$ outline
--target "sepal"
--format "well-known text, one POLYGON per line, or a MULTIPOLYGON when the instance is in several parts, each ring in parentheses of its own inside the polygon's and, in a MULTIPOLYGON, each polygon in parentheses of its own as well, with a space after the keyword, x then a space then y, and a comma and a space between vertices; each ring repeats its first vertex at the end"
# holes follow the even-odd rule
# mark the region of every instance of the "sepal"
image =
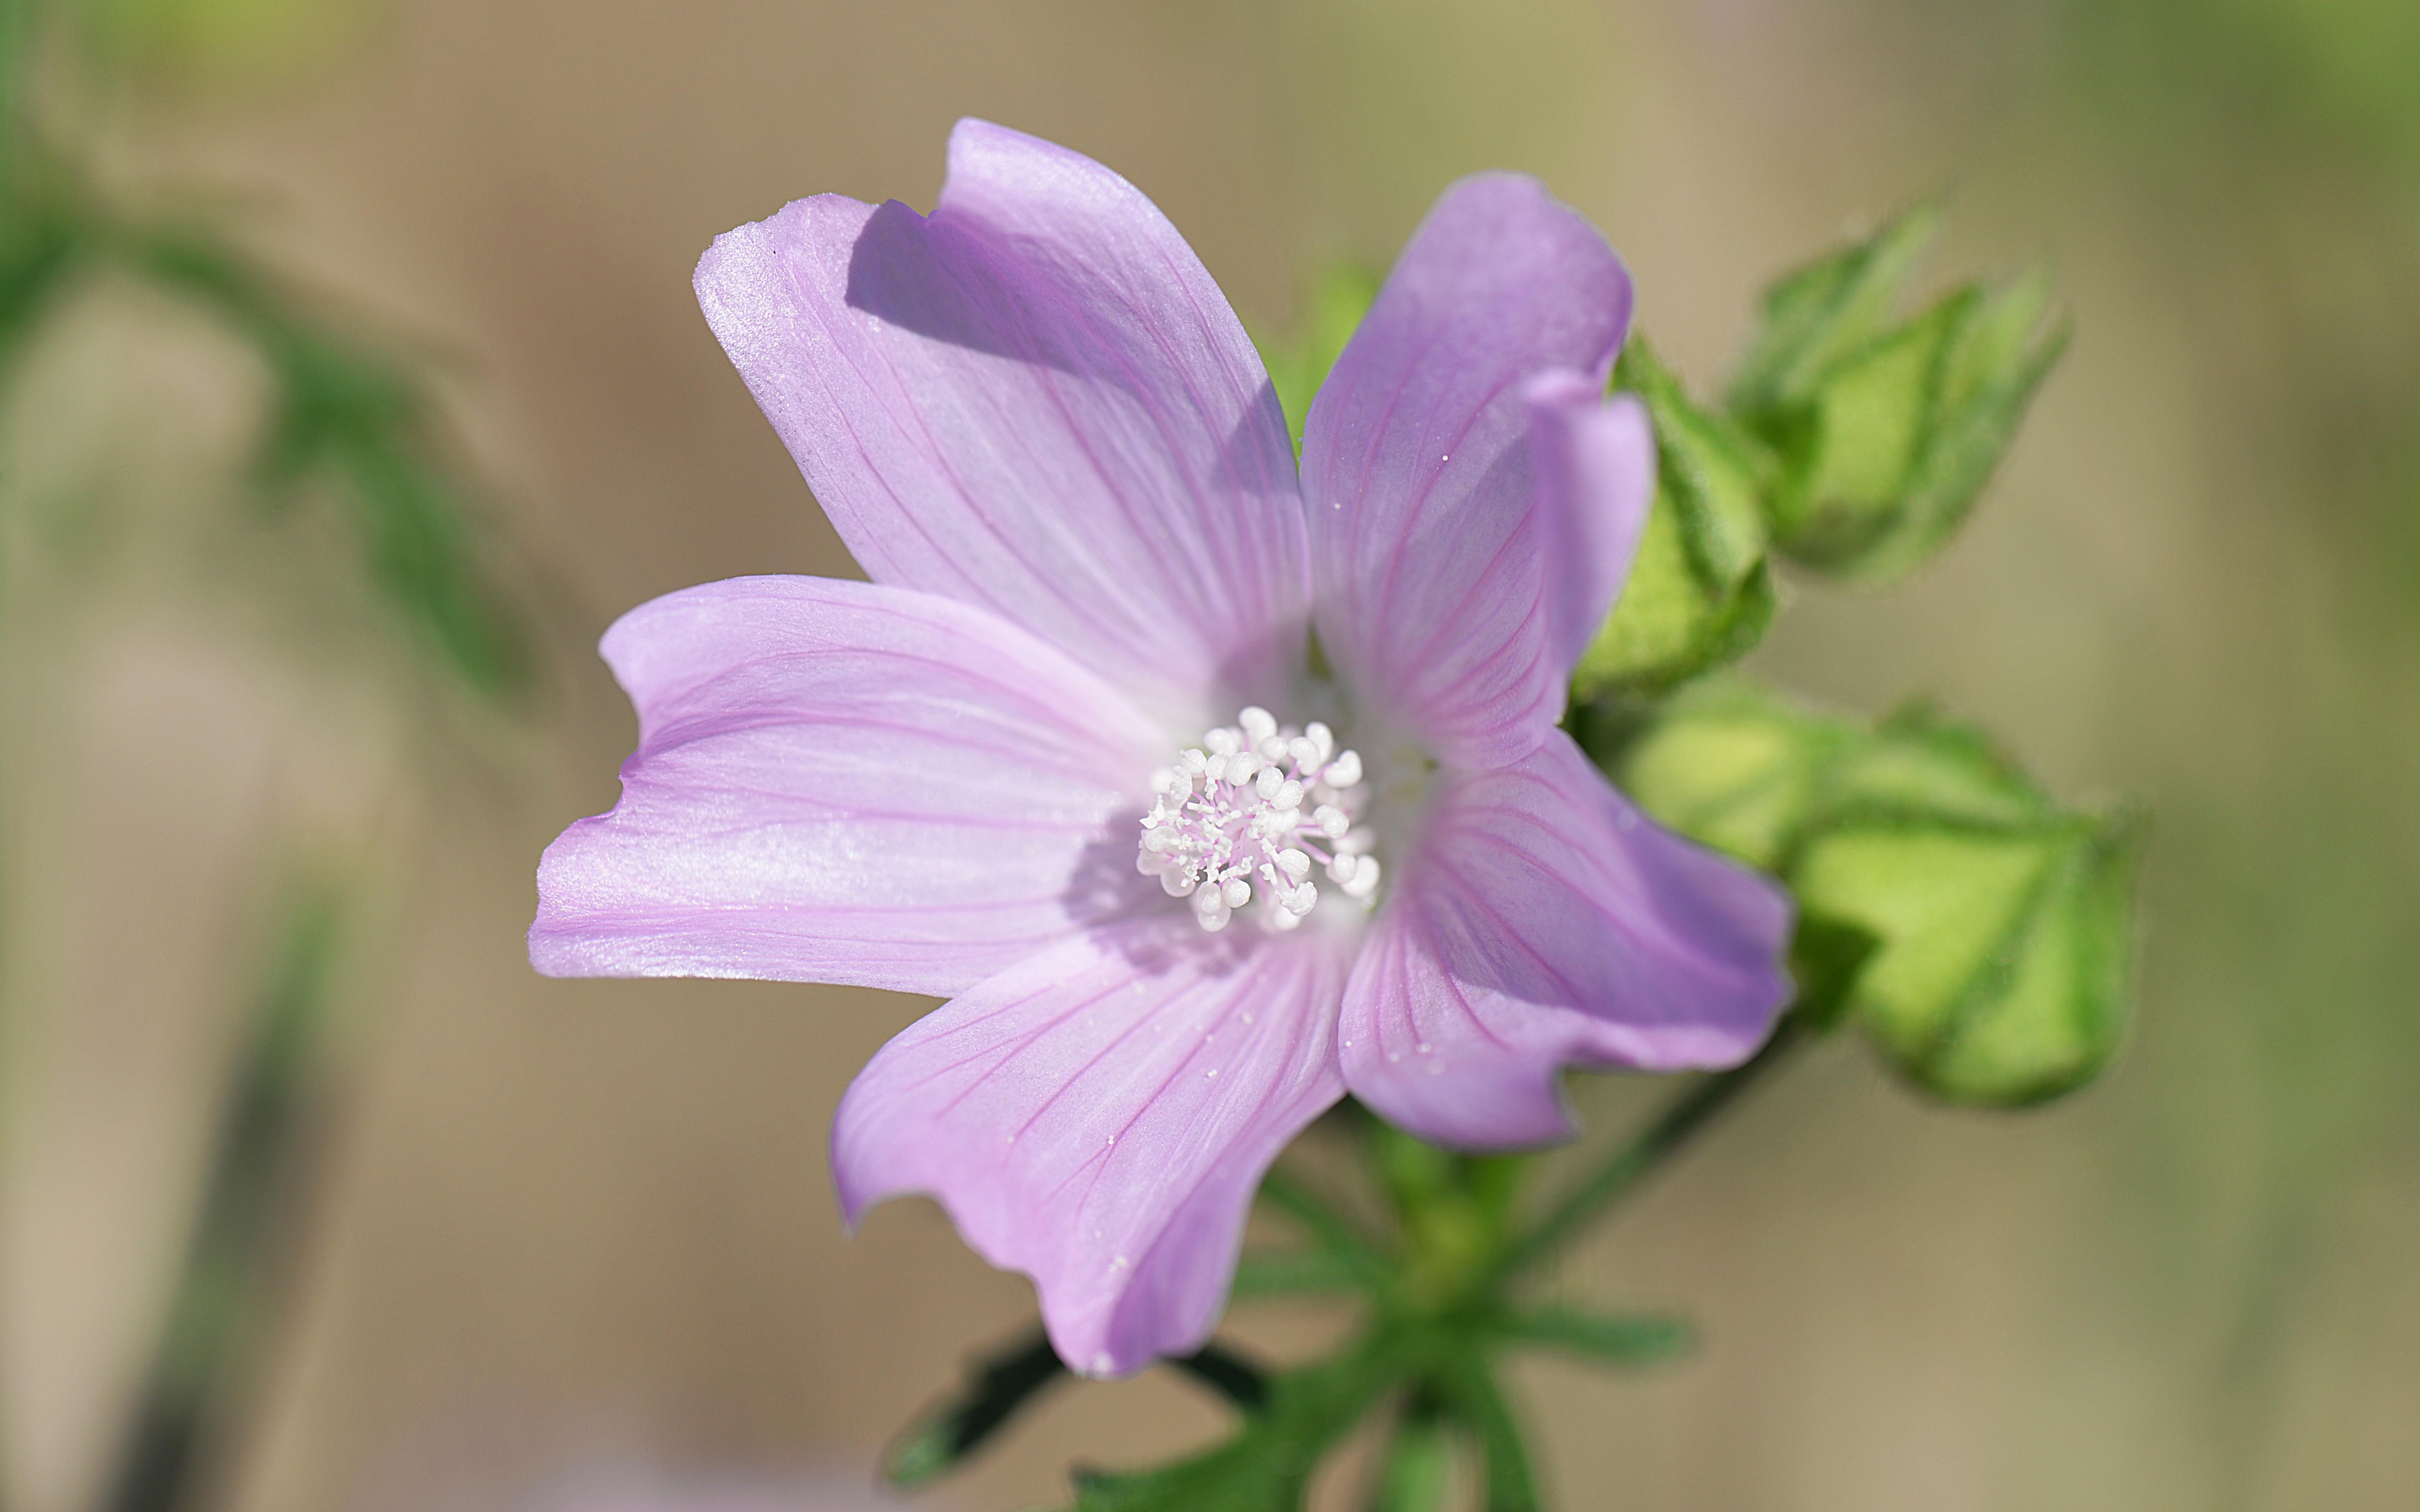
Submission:
POLYGON ((1637 393, 1648 408, 1657 437, 1657 488, 1649 519, 1615 609, 1574 671, 1575 696, 1650 699, 1743 655, 1761 639, 1776 608, 1775 586, 1765 563, 1766 530, 1761 498, 1778 477, 1778 460, 1761 442, 1727 419, 1692 404, 1680 381, 1656 357, 1643 336, 1634 335, 1616 364, 1613 386, 1637 393))
POLYGON ((1939 221, 1938 206, 1928 204, 1902 215, 1869 239, 1831 255, 1785 279, 1766 297, 1763 329, 1730 394, 1731 414, 1777 455, 1780 473, 1766 498, 1776 549, 1807 566, 1846 580, 1869 584, 1893 580, 1931 558, 1961 524, 2004 455, 2037 390, 2064 349, 2069 329, 2053 316, 2048 279, 2037 271, 1996 290, 1973 283, 1953 290, 1913 318, 1893 322, 1889 310, 1939 221))

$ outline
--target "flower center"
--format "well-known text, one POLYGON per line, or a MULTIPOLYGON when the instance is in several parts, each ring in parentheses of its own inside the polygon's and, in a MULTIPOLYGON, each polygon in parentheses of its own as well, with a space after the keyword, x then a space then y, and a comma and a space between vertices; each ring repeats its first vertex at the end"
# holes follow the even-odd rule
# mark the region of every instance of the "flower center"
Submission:
POLYGON ((1381 865, 1369 852, 1373 836, 1354 824, 1370 793, 1357 751, 1337 749, 1333 734, 1324 723, 1281 727, 1265 709, 1243 708, 1233 725, 1209 730, 1199 746, 1183 749, 1174 764, 1153 774, 1154 808, 1141 821, 1137 870, 1157 878, 1170 896, 1191 898, 1197 923, 1214 933, 1258 898, 1263 926, 1280 932, 1297 927, 1319 901, 1313 872, 1319 869, 1347 897, 1366 904, 1378 886, 1381 865))

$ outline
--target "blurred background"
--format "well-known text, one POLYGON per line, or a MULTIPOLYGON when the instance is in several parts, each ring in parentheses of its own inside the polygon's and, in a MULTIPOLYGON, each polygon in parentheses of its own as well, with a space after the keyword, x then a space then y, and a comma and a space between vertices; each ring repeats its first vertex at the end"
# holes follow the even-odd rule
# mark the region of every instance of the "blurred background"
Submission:
MULTIPOLYGON (((13 1512, 128 1508, 127 1445, 183 1455, 209 1507, 438 1512, 538 1504, 572 1477, 854 1477, 974 1348, 1031 1316, 1031 1289, 967 1254, 928 1204, 894 1204, 845 1239, 823 1164, 827 1121, 852 1072, 923 1004, 876 993, 750 983, 539 980, 522 955, 537 853, 568 820, 610 807, 634 722, 591 647, 613 616, 655 594, 734 573, 854 571, 693 306, 689 270, 714 234, 822 190, 930 207, 952 120, 979 114, 1098 155, 1157 198, 1258 331, 1285 329, 1308 272, 1341 255, 1386 263, 1445 182, 1485 166, 1528 169, 1604 226, 1638 275, 1643 326, 1704 392, 1722 378, 1766 279, 1921 193, 1956 191, 1943 278, 2052 261, 2079 335, 1972 527, 1912 586, 1871 597, 1799 585, 1758 666, 1808 696, 1875 710, 1920 691, 1997 729, 2055 789, 2136 796, 2151 810, 2138 1030, 2112 1075, 2045 1112, 1979 1116, 1918 1103, 1848 1041, 1822 1047, 1565 1267, 1574 1292, 1690 1311, 1708 1346, 1683 1365, 1628 1381, 1544 1365, 1519 1374, 1559 1505, 1673 1509, 2407 1508, 2420 1472, 2420 11, 2403 0, 1270 0, 1001 4, 520 0, 0 0, 9 104, 77 164, 68 189, 42 150, 16 150, 0 357, 0 1499, 13 1512), (194 1420, 179 1350, 212 1354, 211 1244, 265 1266, 231 1408, 194 1420), (308 1157, 229 1184, 210 1153, 258 1128, 298 1129, 308 1157), (104 271, 53 279, 106 222, 104 271), (263 1227, 264 1189, 302 1220, 263 1227)), ((1212 1434, 1220 1414, 1159 1373, 1061 1395, 939 1501, 968 1509, 1051 1502, 1071 1458, 1139 1463, 1212 1434)), ((1282 1357, 1334 1327, 1315 1308, 1239 1308, 1235 1335, 1282 1357)), ((1653 1089, 1606 1081, 1578 1094, 1601 1128, 1653 1089)))

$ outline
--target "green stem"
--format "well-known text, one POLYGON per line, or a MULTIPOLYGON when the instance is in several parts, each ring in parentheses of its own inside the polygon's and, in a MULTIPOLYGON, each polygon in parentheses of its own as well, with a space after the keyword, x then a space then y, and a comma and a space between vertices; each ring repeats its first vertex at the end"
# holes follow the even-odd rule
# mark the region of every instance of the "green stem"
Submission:
POLYGON ((1444 1373, 1438 1383, 1454 1410, 1478 1442, 1484 1464, 1484 1512, 1538 1512, 1539 1501, 1534 1475, 1517 1419, 1484 1361, 1471 1356, 1444 1373))
POLYGON ((1375 1242, 1342 1215, 1330 1203, 1275 1170, 1264 1176, 1257 1196, 1307 1227, 1319 1246, 1367 1277, 1384 1275, 1388 1261, 1375 1242))
POLYGON ((1737 1067, 1705 1077, 1674 1101, 1644 1129, 1565 1196, 1551 1212, 1506 1253, 1495 1270, 1498 1281, 1510 1278, 1554 1253, 1576 1232, 1631 1194, 1735 1101, 1790 1055, 1808 1034, 1798 1014, 1786 1015, 1758 1055, 1737 1067))
POLYGON ((334 892, 315 889, 299 901, 214 1146, 203 1203, 138 1403, 116 1462, 102 1512, 172 1512, 195 1504, 207 1435, 243 1367, 254 1363, 269 1312, 274 1269, 301 1214, 300 1161, 307 1143, 313 1072, 331 1001, 330 981, 338 944, 342 902, 334 892))
POLYGON ((1413 1393, 1398 1412, 1366 1501, 1368 1512, 1439 1512, 1451 1488, 1452 1461, 1450 1446, 1437 1402, 1425 1390, 1413 1393))

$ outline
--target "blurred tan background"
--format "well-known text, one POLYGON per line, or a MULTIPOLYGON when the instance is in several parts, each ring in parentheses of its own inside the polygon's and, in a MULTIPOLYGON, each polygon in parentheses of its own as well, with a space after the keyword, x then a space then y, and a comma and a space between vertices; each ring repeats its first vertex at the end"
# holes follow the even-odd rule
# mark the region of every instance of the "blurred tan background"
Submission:
MULTIPOLYGON (((8 946, 0 1390, 11 1504, 37 1512, 88 1506, 161 1309, 278 879, 298 856, 352 880, 337 1093, 324 1111, 307 1240, 284 1257, 274 1345, 211 1472, 226 1507, 438 1512, 513 1506, 582 1466, 761 1475, 860 1473, 960 1360, 1030 1316, 1029 1288, 974 1260, 928 1205, 896 1204, 845 1239, 823 1165, 826 1124, 848 1076, 921 1004, 871 993, 747 983, 540 981, 522 958, 537 852, 566 822, 610 806, 634 724, 590 645, 612 617, 650 595, 733 573, 853 571, 692 305, 689 269, 713 235, 814 191, 931 205, 951 121, 979 114, 1094 153, 1155 195, 1259 329, 1282 328, 1305 271, 1340 254, 1385 261, 1450 177, 1490 165, 1529 170, 1603 225, 1638 274, 1642 322, 1701 386, 1719 380, 1767 277, 1913 196, 1957 189, 1943 277, 2053 259, 2080 335, 1971 530, 1909 589, 1868 599, 1801 588, 1759 662, 1798 690, 1866 708, 1924 691, 1999 729, 2055 788, 2140 795, 2153 810, 2139 1032, 2106 1082, 2046 1112, 1990 1118, 1921 1106, 1847 1044, 1827 1046, 1715 1137, 1566 1271, 1575 1293, 1687 1309, 1708 1344, 1689 1364, 1627 1381, 1546 1365, 1521 1374, 1559 1505, 1673 1509, 2407 1508, 2420 1465, 2420 20, 2389 0, 1960 0, 884 4, 402 0, 356 13, 274 0, 161 5, 194 23, 100 92, 94 149, 125 185, 208 187, 255 247, 389 328, 423 341, 523 565, 545 646, 537 713, 521 720, 454 707, 377 656, 349 656, 306 569, 263 579, 218 534, 209 475, 238 451, 256 378, 207 326, 132 296, 91 300, 56 323, 9 402, 14 595, 1 619, 8 946)), ((1070 1458, 1135 1462, 1208 1435, 1218 1414, 1158 1375, 1062 1394, 939 1502, 970 1509, 1051 1502, 1070 1458)), ((1281 1355, 1329 1327, 1315 1310, 1239 1309, 1238 1335, 1281 1355)), ((1602 1129, 1643 1090, 1606 1082, 1579 1094, 1602 1129)))

